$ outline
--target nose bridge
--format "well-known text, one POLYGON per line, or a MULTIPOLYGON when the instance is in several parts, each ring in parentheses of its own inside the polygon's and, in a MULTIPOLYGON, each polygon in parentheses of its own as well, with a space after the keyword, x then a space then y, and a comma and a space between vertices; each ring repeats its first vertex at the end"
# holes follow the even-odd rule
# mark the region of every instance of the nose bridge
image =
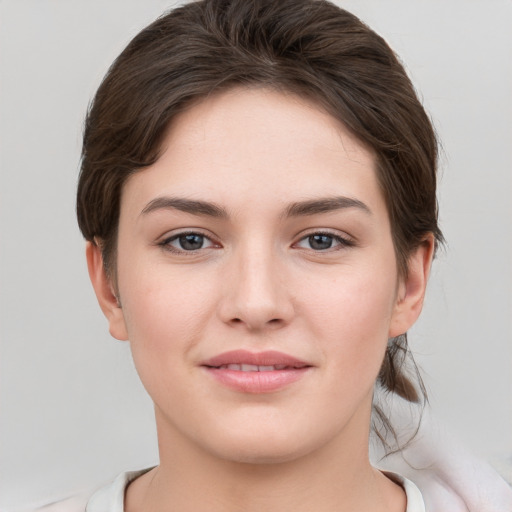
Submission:
POLYGON ((256 330, 270 326, 282 325, 288 321, 292 312, 292 308, 282 275, 282 263, 277 252, 270 242, 252 239, 238 245, 233 252, 223 310, 224 320, 232 323, 243 324, 251 330, 256 330))

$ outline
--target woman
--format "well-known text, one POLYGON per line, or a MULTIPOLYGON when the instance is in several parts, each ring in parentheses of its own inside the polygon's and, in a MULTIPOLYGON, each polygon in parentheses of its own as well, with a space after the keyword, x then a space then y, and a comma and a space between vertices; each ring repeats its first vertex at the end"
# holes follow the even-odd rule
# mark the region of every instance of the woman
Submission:
POLYGON ((87 258, 93 286, 114 338, 129 340, 137 370, 155 405, 160 455, 159 467, 124 475, 90 500, 87 510, 201 510, 258 510, 262 509, 424 511, 424 499, 414 483, 395 473, 385 473, 370 465, 368 445, 373 406, 376 434, 394 450, 389 421, 373 399, 375 385, 412 402, 424 402, 421 381, 414 382, 405 367, 406 333, 420 313, 433 254, 442 237, 437 221, 436 188, 437 143, 431 124, 402 67, 385 42, 355 17, 324 1, 240 1, 193 2, 164 16, 140 33, 117 59, 97 93, 87 119, 77 205, 80 228, 88 241, 87 258))

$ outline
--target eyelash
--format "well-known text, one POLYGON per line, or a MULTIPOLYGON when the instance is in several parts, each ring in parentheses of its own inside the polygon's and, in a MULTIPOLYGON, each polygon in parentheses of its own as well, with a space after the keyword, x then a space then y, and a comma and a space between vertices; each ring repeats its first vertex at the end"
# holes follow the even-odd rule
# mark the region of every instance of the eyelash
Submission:
MULTIPOLYGON (((203 249, 217 248, 221 246, 214 241, 207 235, 198 231, 187 231, 178 233, 166 238, 157 244, 167 251, 179 254, 187 254, 191 255, 196 254, 203 249), (179 241, 188 236, 200 237, 203 243, 201 247, 194 249, 188 249, 174 247, 171 243, 175 241, 179 241), (207 247, 204 247, 204 241, 207 241, 211 244, 207 247)), ((343 237, 337 234, 327 231, 314 231, 301 237, 298 242, 294 243, 293 246, 299 248, 307 250, 311 250, 316 253, 320 253, 331 252, 355 246, 355 242, 349 238, 343 237), (317 249, 311 248, 312 237, 327 237, 331 243, 329 247, 317 249), (310 247, 302 247, 298 244, 309 240, 310 247), (333 243, 337 244, 333 248, 333 243)))
POLYGON ((294 246, 298 246, 300 243, 309 239, 310 248, 303 248, 307 250, 312 250, 316 253, 320 253, 336 251, 355 246, 355 242, 347 237, 343 237, 338 234, 333 233, 329 231, 314 231, 309 233, 302 237, 299 241, 294 244, 294 246), (316 250, 311 247, 311 239, 314 237, 328 237, 332 243, 336 243, 338 245, 328 247, 323 249, 318 249, 316 250))
POLYGON ((178 233, 166 238, 157 244, 164 249, 171 252, 179 254, 195 254, 202 249, 212 248, 216 246, 219 247, 219 244, 217 244, 208 236, 198 231, 186 231, 178 233), (189 236, 193 236, 200 237, 205 241, 209 241, 212 245, 208 247, 202 247, 195 249, 188 250, 183 248, 178 248, 171 245, 171 242, 185 238, 185 237, 189 236))

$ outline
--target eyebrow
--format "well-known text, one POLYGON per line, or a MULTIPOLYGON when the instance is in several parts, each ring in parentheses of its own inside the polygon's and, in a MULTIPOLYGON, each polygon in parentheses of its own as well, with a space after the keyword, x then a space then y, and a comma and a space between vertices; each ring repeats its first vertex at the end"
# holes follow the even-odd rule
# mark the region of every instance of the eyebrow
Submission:
POLYGON ((142 211, 141 214, 146 214, 156 210, 165 209, 176 209, 188 213, 201 216, 206 216, 218 218, 227 218, 228 215, 225 209, 213 203, 204 201, 173 197, 158 197, 148 203, 142 211))
MULTIPOLYGON (((284 217, 294 217, 307 216, 330 212, 342 209, 356 208, 368 214, 372 213, 368 206, 364 203, 356 199, 342 196, 336 196, 296 202, 291 203, 286 209, 284 213, 284 217)), ((154 211, 164 209, 174 209, 195 215, 227 219, 228 215, 227 211, 222 207, 214 203, 200 200, 194 200, 183 198, 166 196, 155 198, 146 205, 140 214, 147 214, 154 211)))
POLYGON ((342 209, 355 208, 371 215, 372 213, 369 207, 364 203, 359 200, 353 198, 342 196, 336 196, 298 202, 293 203, 287 207, 285 214, 288 217, 306 216, 330 212, 342 209))

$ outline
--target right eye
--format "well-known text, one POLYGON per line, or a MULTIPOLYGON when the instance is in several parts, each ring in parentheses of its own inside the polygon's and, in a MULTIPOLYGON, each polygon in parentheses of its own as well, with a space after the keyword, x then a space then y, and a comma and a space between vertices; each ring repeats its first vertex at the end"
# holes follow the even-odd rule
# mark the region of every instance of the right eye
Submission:
POLYGON ((215 243, 207 237, 201 233, 193 232, 188 232, 184 233, 178 233, 162 241, 159 245, 174 252, 191 252, 213 247, 217 247, 215 243))

